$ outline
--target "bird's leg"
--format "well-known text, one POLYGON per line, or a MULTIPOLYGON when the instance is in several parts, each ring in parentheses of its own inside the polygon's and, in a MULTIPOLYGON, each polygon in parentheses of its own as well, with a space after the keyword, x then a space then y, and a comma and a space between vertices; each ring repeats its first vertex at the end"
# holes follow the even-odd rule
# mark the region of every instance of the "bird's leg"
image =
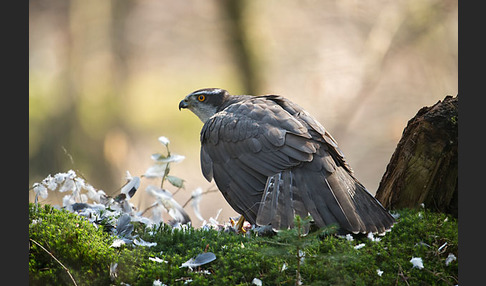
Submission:
POLYGON ((235 226, 236 232, 239 233, 246 233, 246 231, 247 230, 243 229, 243 226, 245 219, 243 215, 241 215, 238 221, 235 226))

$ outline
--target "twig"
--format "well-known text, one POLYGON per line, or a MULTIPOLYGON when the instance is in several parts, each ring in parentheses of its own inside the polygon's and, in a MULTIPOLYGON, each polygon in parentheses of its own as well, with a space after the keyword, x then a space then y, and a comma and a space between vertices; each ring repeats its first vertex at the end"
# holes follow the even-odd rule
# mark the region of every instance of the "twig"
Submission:
POLYGON ((156 201, 155 203, 151 205, 152 206, 146 208, 142 213, 141 216, 142 216, 149 210, 159 205, 156 201))
MULTIPOLYGON (((449 281, 442 277, 443 273, 441 272, 434 272, 428 269, 424 268, 424 270, 425 270, 433 275, 444 282, 448 285, 454 285, 456 284, 449 281)), ((455 278, 457 277, 452 276, 448 275, 450 276, 446 276, 453 279, 457 282, 459 281, 455 278)))
MULTIPOLYGON (((166 179, 170 171, 170 162, 167 162, 166 165, 166 167, 164 171, 164 174, 161 181, 161 189, 163 189, 163 186, 166 179)), ((171 155, 170 149, 169 148, 169 144, 167 144, 165 145, 167 152, 167 157, 168 159, 171 155)))
MULTIPOLYGON (((217 189, 211 189, 207 190, 201 193, 201 196, 212 192, 216 192, 219 190, 217 189)), ((182 208, 185 208, 188 203, 193 199, 192 195, 183 205, 182 208)))
POLYGON ((47 253, 58 263, 62 266, 69 276, 75 286, 77 286, 77 283, 75 281, 68 268, 63 265, 55 256, 40 244, 34 240, 30 238, 28 239, 37 245, 47 253))
POLYGON ((64 146, 61 146, 62 150, 63 150, 65 155, 67 156, 71 163, 74 168, 75 165, 74 160, 72 156, 67 150, 64 146))
POLYGON ((182 187, 180 187, 171 195, 174 196, 182 189, 184 188, 182 187))
POLYGON ((403 270, 401 265, 398 262, 399 269, 397 273, 396 282, 395 280, 395 285, 398 285, 399 277, 401 277, 403 281, 408 285, 406 286, 409 286, 409 283, 407 281, 409 277, 407 277, 403 274, 403 270))

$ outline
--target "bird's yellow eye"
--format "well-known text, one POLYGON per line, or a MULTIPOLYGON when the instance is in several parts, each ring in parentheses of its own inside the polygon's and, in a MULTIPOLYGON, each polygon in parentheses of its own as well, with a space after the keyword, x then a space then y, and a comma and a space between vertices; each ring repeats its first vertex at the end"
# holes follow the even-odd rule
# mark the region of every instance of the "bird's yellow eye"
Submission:
POLYGON ((200 95, 197 97, 198 101, 202 102, 205 101, 206 98, 205 95, 200 95))

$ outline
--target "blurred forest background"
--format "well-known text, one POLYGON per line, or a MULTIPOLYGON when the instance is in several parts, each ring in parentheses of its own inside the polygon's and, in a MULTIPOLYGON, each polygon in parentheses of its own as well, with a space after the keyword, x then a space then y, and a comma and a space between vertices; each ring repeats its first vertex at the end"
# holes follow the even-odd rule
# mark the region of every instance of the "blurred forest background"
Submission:
MULTIPOLYGON (((227 0, 187 1, 152 0, 137 1, 61 0, 36 0, 29 3, 29 184, 42 180, 47 175, 74 169, 95 187, 114 195, 125 182, 125 171, 139 177, 153 163, 149 155, 166 150, 157 140, 160 135, 170 138, 172 152, 186 156, 183 162, 172 165, 171 173, 186 180, 186 189, 178 192, 175 198, 182 204, 191 196, 191 192, 198 187, 206 190, 215 186, 203 179, 199 164, 199 134, 202 124, 197 117, 188 111, 178 111, 178 103, 184 96, 197 89, 207 87, 221 87, 233 94, 280 94, 299 104, 317 118, 336 139, 358 178, 374 194, 404 128, 419 109, 458 92, 458 6, 455 0, 380 0, 366 1, 344 0, 265 0, 231 1, 227 0)), ((206 195, 201 202, 201 211, 206 220, 222 207, 221 219, 237 215, 218 192, 206 195)), ((143 178, 141 187, 131 202, 140 208, 153 203, 144 191, 146 184, 160 184, 143 178)), ((44 203, 59 204, 63 194, 50 193, 44 203)), ((197 221, 191 209, 186 208, 192 219, 197 221)))

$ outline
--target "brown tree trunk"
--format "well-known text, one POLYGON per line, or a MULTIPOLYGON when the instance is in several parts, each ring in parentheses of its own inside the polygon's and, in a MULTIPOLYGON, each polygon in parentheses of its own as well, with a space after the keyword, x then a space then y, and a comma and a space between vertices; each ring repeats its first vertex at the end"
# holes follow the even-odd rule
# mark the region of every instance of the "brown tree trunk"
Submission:
POLYGON ((434 106, 421 108, 413 119, 409 121, 406 127, 377 190, 376 197, 385 207, 390 209, 409 208, 415 208, 424 203, 425 207, 432 210, 449 213, 457 217, 458 179, 458 97, 446 96, 444 100, 437 102, 434 106))

